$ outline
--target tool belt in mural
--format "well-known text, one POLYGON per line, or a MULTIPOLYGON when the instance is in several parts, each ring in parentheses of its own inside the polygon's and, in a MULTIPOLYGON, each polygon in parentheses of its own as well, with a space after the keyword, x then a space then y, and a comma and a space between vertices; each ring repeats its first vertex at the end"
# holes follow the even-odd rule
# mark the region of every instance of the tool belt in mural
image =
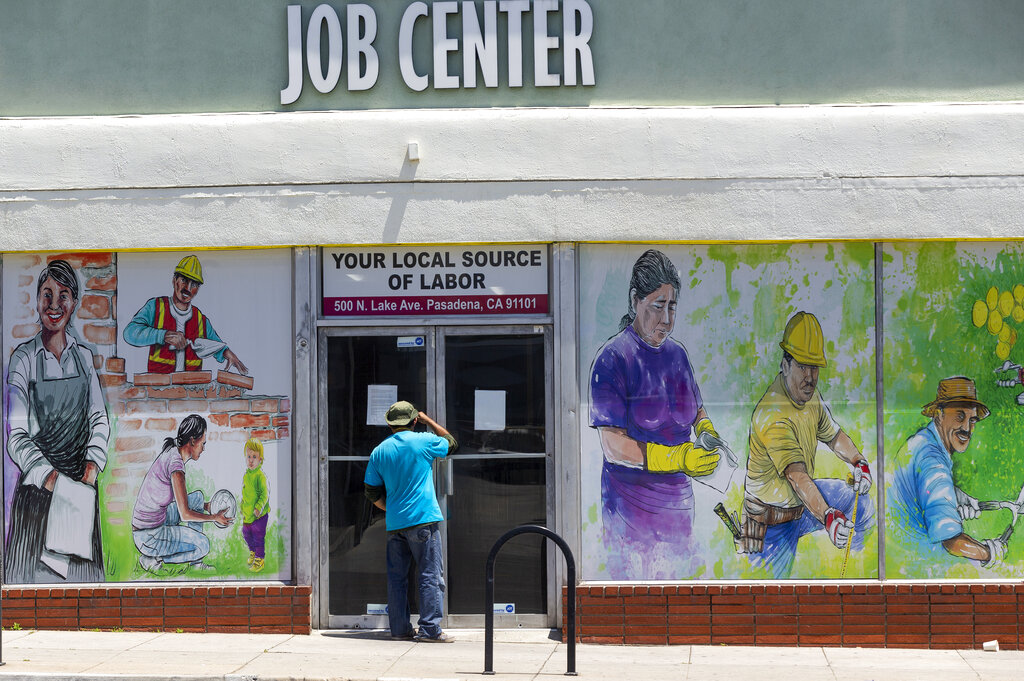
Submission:
POLYGON ((743 520, 740 541, 740 550, 744 553, 759 553, 763 550, 764 538, 768 526, 781 524, 800 518, 804 510, 804 506, 782 507, 766 504, 755 498, 746 495, 743 505, 743 520))

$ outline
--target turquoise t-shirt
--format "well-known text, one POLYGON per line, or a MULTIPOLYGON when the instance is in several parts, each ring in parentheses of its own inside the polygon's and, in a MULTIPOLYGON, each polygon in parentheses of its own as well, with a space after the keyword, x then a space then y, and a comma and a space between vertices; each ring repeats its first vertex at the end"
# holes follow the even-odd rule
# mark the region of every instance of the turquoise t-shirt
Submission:
POLYGON ((386 493, 386 527, 388 531, 400 530, 417 525, 444 520, 435 493, 432 471, 432 459, 445 457, 449 449, 449 441, 435 434, 407 431, 399 431, 385 440, 372 451, 364 479, 365 484, 374 487, 384 486, 386 493))

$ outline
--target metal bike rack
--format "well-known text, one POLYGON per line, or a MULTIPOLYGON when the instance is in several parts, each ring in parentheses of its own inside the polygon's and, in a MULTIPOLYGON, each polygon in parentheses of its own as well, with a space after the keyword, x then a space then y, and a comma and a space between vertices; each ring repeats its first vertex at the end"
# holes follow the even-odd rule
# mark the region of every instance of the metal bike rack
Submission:
POLYGON ((495 542, 487 558, 485 573, 485 598, 486 602, 485 617, 485 664, 484 675, 494 675, 493 664, 494 614, 494 563, 500 549, 509 540, 517 535, 529 533, 543 535, 555 542, 562 551, 567 564, 568 592, 567 615, 567 668, 566 675, 576 676, 575 663, 576 623, 576 570, 573 555, 567 543, 559 535, 547 528, 537 525, 522 525, 507 532, 495 542))

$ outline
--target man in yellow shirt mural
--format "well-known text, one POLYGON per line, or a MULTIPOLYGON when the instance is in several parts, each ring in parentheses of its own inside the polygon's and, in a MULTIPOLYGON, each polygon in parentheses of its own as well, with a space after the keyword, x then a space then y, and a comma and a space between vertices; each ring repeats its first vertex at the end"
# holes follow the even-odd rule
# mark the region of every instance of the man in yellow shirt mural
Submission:
POLYGON ((864 531, 874 525, 874 505, 868 495, 872 481, 869 463, 836 421, 817 390, 819 371, 827 365, 821 326, 813 314, 800 311, 788 321, 780 346, 783 350, 780 372, 755 407, 750 427, 740 551, 751 554, 751 562, 764 566, 773 579, 782 579, 790 577, 799 537, 823 528, 837 549, 845 549, 853 531, 855 548, 860 548, 864 531), (816 450, 819 442, 823 443, 838 457, 852 466, 853 485, 843 480, 814 478, 816 450), (848 519, 857 503, 856 526, 848 519))

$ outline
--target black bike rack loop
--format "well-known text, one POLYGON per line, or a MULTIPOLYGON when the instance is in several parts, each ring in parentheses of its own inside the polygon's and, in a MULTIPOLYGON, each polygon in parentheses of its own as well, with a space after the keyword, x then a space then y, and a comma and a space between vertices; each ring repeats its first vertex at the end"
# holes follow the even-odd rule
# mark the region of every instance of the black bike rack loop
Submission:
POLYGON ((504 544, 513 537, 527 533, 540 534, 549 538, 560 548, 566 560, 568 584, 567 615, 567 676, 576 676, 575 661, 576 626, 576 571, 574 558, 568 544, 556 533, 545 527, 537 525, 522 525, 507 532, 496 541, 487 557, 485 573, 485 598, 486 602, 485 617, 485 664, 484 675, 494 675, 493 662, 494 616, 494 564, 498 553, 504 544))

